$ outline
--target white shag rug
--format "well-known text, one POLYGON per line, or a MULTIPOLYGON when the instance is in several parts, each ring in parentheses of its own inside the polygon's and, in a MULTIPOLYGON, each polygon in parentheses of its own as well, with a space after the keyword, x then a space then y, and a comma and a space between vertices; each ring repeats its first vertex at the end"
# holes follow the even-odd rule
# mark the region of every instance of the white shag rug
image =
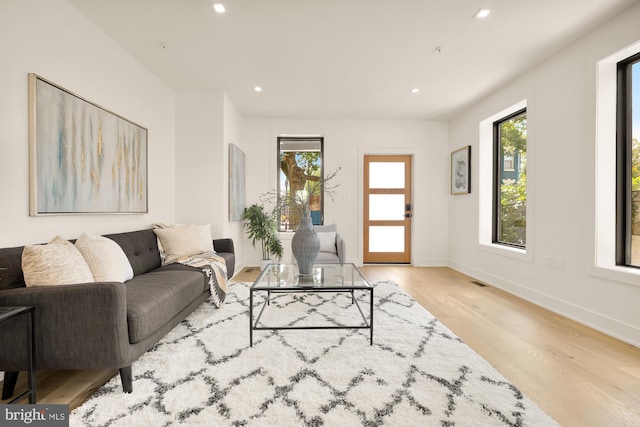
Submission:
MULTIPOLYGON (((369 345, 369 330, 314 330, 254 331, 254 347, 249 346, 248 300, 250 283, 231 283, 226 301, 219 310, 207 301, 133 364, 133 393, 122 393, 119 375, 113 378, 69 417, 71 426, 255 426, 536 426, 557 426, 555 422, 492 367, 393 282, 378 282, 374 292, 374 345, 369 345)), ((362 318, 347 294, 324 293, 320 294, 275 294, 263 317, 263 323, 271 326, 309 322, 315 324, 358 323, 362 318)), ((369 312, 364 293, 358 297, 364 311, 369 312)))

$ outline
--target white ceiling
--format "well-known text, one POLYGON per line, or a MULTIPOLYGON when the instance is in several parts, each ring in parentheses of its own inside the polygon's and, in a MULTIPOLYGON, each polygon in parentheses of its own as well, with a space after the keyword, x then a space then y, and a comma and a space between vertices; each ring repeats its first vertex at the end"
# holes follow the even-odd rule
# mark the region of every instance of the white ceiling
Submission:
POLYGON ((217 16, 208 0, 67 0, 175 91, 212 90, 225 92, 240 111, 248 117, 313 118, 347 118, 446 119, 587 32, 638 0, 221 0, 228 12, 217 16), (486 20, 473 20, 472 16, 481 6, 493 10, 486 20), (264 89, 260 94, 253 91, 256 84, 264 89), (418 94, 409 93, 413 87, 421 88, 418 94), (442 52, 438 54, 433 49, 442 45, 442 52))

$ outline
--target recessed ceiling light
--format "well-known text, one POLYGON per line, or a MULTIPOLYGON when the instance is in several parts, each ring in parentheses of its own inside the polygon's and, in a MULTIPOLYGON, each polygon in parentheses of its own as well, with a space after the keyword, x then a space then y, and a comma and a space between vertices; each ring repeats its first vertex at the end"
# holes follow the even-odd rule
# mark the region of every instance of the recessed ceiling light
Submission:
POLYGON ((216 13, 221 14, 225 13, 225 6, 221 3, 214 3, 212 6, 216 13))
POLYGON ((262 88, 259 86, 255 86, 254 89, 255 92, 262 92, 262 88))
POLYGON ((419 92, 421 90, 418 88, 412 88, 411 91, 412 94, 415 94, 419 92))
POLYGON ((481 19, 485 18, 491 13, 491 9, 484 8, 480 8, 474 15, 473 18, 476 19, 481 19))

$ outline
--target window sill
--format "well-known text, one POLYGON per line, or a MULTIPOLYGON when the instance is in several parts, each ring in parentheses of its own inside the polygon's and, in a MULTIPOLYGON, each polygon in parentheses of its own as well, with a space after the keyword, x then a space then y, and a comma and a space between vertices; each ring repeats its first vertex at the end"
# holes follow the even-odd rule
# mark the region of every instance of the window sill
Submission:
POLYGON ((640 268, 616 266, 605 267, 601 266, 596 266, 591 269, 590 275, 609 280, 628 284, 636 286, 640 286, 640 268))
POLYGON ((532 254, 525 249, 523 249, 497 244, 488 244, 480 243, 479 246, 480 250, 494 254, 511 258, 521 261, 528 262, 533 262, 533 258, 532 254))

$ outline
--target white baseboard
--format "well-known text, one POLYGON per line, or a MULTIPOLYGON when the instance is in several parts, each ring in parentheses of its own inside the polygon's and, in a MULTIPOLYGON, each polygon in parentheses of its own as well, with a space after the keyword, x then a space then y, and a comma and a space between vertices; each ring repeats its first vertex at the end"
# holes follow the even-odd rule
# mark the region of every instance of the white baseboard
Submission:
POLYGON ((623 322, 574 304, 523 286, 495 275, 455 261, 450 260, 448 266, 455 270, 479 280, 556 313, 634 346, 640 347, 640 328, 623 322))

